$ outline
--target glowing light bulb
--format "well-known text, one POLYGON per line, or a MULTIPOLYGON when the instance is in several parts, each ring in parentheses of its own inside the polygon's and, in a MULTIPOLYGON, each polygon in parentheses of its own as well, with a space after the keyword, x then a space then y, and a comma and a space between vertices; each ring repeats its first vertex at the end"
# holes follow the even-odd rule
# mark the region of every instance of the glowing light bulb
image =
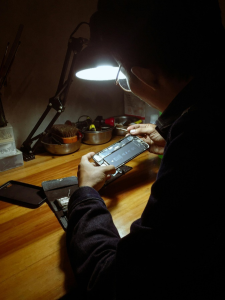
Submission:
MULTIPOLYGON (((77 72, 76 75, 78 78, 86 80, 102 81, 111 80, 115 80, 118 72, 118 68, 120 67, 104 66, 99 66, 99 67, 87 69, 77 72)), ((119 77, 120 79, 124 79, 126 78, 122 72, 120 72, 119 77)))

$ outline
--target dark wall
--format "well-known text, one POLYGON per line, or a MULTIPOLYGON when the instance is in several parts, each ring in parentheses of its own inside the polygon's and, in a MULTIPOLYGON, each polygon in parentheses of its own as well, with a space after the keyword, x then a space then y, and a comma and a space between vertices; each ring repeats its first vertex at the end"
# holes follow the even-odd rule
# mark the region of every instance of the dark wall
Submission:
MULTIPOLYGON (((88 21, 93 12, 96 10, 97 0, 0 0, 0 63, 4 53, 8 41, 13 42, 20 23, 24 25, 24 29, 22 34, 20 47, 8 78, 8 84, 2 91, 2 100, 4 107, 7 120, 13 125, 17 146, 18 148, 25 139, 45 109, 48 103, 48 99, 55 94, 67 48, 68 37, 78 24, 83 21, 88 21)), ((74 81, 69 92, 68 100, 65 111, 57 121, 63 123, 68 119, 75 121, 83 114, 90 115, 91 118, 101 115, 105 118, 115 115, 120 115, 124 113, 123 104, 123 94, 122 90, 114 85, 114 82, 98 83, 89 82, 80 80, 74 77, 74 81)), ((83 25, 79 30, 75 36, 89 37, 89 31, 88 26, 83 25)), ((219 0, 221 8, 223 20, 225 26, 225 0, 219 0)), ((43 131, 53 115, 53 110, 49 117, 40 128, 39 132, 43 131)))

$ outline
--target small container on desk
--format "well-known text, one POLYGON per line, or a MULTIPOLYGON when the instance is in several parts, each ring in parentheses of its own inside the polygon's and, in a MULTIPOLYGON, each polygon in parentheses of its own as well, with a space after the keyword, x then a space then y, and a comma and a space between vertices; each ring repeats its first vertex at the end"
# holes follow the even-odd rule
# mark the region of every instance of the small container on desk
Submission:
POLYGON ((13 128, 8 122, 7 126, 1 127, 0 128, 0 172, 1 172, 14 168, 21 166, 23 166, 23 157, 22 152, 16 149, 15 141, 13 132, 13 128))
POLYGON ((15 142, 13 141, 5 142, 5 143, 0 141, 0 158, 8 156, 15 155, 16 153, 16 149, 15 142))
POLYGON ((6 143, 8 141, 6 140, 11 140, 15 141, 14 140, 13 128, 10 123, 8 123, 7 126, 3 127, 0 127, 0 142, 4 142, 4 139, 6 143))
POLYGON ((14 138, 13 129, 12 127, 8 122, 7 126, 4 127, 0 127, 0 158, 7 156, 15 155, 16 153, 16 147, 14 138))
POLYGON ((14 168, 18 167, 23 166, 24 162, 23 161, 23 156, 21 151, 17 149, 16 148, 16 153, 13 155, 4 156, 0 156, 0 172, 1 172, 14 168))

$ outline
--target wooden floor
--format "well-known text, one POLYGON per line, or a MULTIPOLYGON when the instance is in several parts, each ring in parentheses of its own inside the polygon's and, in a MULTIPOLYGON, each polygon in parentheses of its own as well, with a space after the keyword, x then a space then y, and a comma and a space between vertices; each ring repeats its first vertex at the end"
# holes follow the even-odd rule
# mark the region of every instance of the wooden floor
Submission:
MULTIPOLYGON (((24 300, 45 299, 58 299, 73 289, 75 282, 71 269, 66 251, 65 240, 65 233, 55 216, 46 203, 35 209, 30 209, 0 201, 0 300, 20 299, 24 300)), ((151 186, 156 177, 160 161, 158 157, 146 151, 142 154, 127 164, 133 168, 130 172, 120 178, 108 186, 101 195, 112 215, 121 237, 129 233, 129 229, 131 224, 135 219, 139 218, 148 200, 150 194, 151 186)), ((64 156, 54 156, 48 153, 37 155, 35 159, 28 162, 24 162, 24 166, 0 173, 0 186, 10 180, 13 180, 40 186, 43 181, 77 175, 77 169, 81 156, 91 151, 97 152, 120 139, 122 137, 115 137, 109 143, 102 145, 93 145, 91 146, 82 144, 80 149, 76 152, 72 154, 64 156)))

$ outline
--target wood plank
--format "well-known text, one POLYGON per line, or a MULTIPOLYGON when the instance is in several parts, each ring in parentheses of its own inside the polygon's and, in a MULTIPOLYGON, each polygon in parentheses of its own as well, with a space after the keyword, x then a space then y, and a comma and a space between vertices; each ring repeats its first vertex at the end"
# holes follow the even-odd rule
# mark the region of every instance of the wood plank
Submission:
MULTIPOLYGON (((9 300, 13 299, 35 299, 57 299, 75 287, 75 282, 66 251, 65 234, 54 214, 46 203, 36 209, 30 209, 0 201, 0 281, 1 299, 9 300)), ((133 169, 129 172, 105 188, 100 193, 106 204, 120 233, 121 237, 129 233, 131 223, 135 220, 140 217, 149 198, 151 187, 155 180, 159 166, 160 161, 156 155, 145 152, 128 163, 133 169)), ((114 137, 111 141, 103 145, 88 145, 82 144, 80 149, 75 153, 63 156, 54 156, 48 153, 37 155, 35 159, 24 163, 24 166, 1 173, 0 180, 0 185, 10 180, 14 180, 40 186, 43 181, 78 175, 77 171, 81 156, 91 151, 97 152, 119 140, 122 137, 114 137)))
POLYGON ((59 251, 55 251, 50 255, 38 261, 22 271, 18 271, 15 275, 0 283, 1 295, 2 300, 12 300, 48 299, 57 299, 65 294, 75 285, 75 281, 69 263, 68 258, 62 257, 62 260, 60 255, 66 255, 65 248, 61 248, 61 252, 59 251))

